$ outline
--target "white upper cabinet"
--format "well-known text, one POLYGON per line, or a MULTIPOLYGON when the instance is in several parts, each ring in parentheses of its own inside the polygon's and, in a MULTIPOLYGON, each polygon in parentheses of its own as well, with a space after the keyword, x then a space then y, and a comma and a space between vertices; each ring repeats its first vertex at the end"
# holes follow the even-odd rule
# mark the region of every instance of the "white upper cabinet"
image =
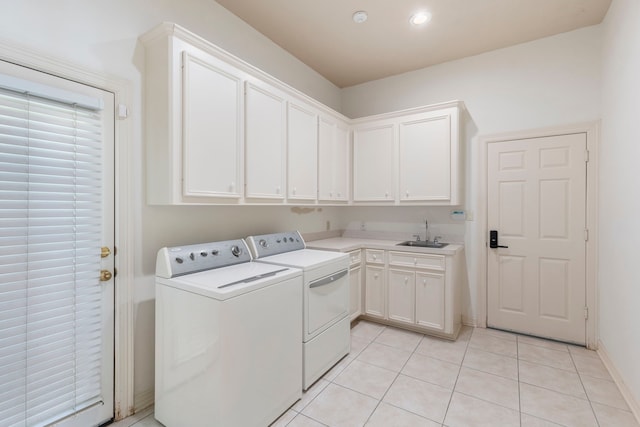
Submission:
POLYGON ((319 121, 318 160, 318 198, 320 201, 337 202, 347 202, 349 199, 349 191, 350 151, 349 138, 350 136, 347 123, 328 117, 321 117, 319 121))
POLYGON ((394 124, 382 124, 378 125, 374 122, 373 126, 356 127, 353 131, 353 200, 357 202, 393 202, 395 198, 395 171, 396 159, 395 128, 394 124))
POLYGON ((246 197, 260 199, 284 199, 286 140, 286 100, 283 94, 265 85, 258 86, 247 82, 245 94, 245 143, 246 197))
POLYGON ((422 117, 409 121, 404 121, 399 124, 399 154, 400 158, 399 169, 400 201, 407 201, 419 200, 448 201, 451 195, 451 158, 450 115, 443 115, 422 117))
POLYGON ((192 33, 172 23, 164 23, 139 38, 145 47, 144 103, 145 115, 145 143, 147 150, 147 199, 149 204, 280 204, 428 205, 458 205, 462 203, 462 170, 459 125, 463 103, 456 101, 351 120, 192 33))
POLYGON ((239 203, 243 194, 243 73, 227 62, 178 38, 167 37, 166 30, 149 34, 144 37, 146 66, 145 83, 145 132, 147 151, 147 199, 150 204, 218 203, 239 203))
POLYGON ((434 205, 457 205, 462 203, 462 169, 459 136, 459 116, 462 103, 455 101, 453 102, 357 119, 353 131, 354 144, 353 185, 353 202, 392 202, 403 205, 415 204, 434 205))
POLYGON ((287 124, 288 134, 288 157, 287 161, 288 167, 288 198, 298 200, 310 200, 315 201, 317 197, 318 143, 318 114, 308 106, 301 106, 289 101, 288 108, 287 124))
POLYGON ((212 58, 202 60, 184 51, 183 61, 183 196, 206 197, 229 197, 240 198, 242 194, 241 180, 242 124, 242 79, 223 69, 220 63, 212 58))

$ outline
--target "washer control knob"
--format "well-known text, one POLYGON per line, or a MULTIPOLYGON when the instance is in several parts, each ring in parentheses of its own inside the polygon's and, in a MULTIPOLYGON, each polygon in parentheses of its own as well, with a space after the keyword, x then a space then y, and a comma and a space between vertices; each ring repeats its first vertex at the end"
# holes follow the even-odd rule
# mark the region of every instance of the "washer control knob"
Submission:
POLYGON ((183 258, 179 257, 176 257, 175 260, 178 264, 182 264, 184 262, 183 258))
POLYGON ((195 258, 195 256, 193 252, 189 254, 189 258, 192 260, 196 259, 195 258))
POLYGON ((259 245, 264 248, 267 248, 268 245, 265 239, 260 239, 259 241, 259 245))
POLYGON ((293 242, 295 240, 291 237, 289 237, 289 242, 293 242))
POLYGON ((277 243, 281 243, 282 242, 281 239, 277 239, 276 241, 277 243))
POLYGON ((215 249, 210 253, 215 256, 219 254, 219 250, 215 249))
POLYGON ((206 257, 208 254, 209 253, 205 251, 201 251, 200 254, 202 257, 206 257))
POLYGON ((233 245, 231 248, 231 252, 233 256, 238 257, 241 255, 242 251, 237 245, 233 245))

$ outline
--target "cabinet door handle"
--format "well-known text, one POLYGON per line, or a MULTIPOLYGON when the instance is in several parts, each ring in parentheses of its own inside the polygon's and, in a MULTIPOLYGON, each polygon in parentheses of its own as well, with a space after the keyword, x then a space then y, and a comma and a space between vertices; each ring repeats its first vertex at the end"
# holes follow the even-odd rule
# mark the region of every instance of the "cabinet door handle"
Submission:
POLYGON ((378 278, 378 274, 376 274, 378 273, 374 274, 374 279, 377 279, 378 278))
POLYGON ((408 282, 408 277, 405 277, 404 280, 405 284, 409 283, 408 282))

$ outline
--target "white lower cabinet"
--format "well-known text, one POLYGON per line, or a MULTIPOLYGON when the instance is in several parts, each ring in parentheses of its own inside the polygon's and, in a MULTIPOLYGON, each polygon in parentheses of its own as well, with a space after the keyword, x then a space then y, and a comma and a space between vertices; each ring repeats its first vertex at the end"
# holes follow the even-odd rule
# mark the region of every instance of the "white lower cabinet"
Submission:
POLYGON ((366 250, 365 302, 364 313, 365 317, 388 324, 409 329, 455 339, 461 326, 460 287, 459 282, 462 265, 462 254, 442 255, 395 251, 366 250))
POLYGON ((353 321, 362 313, 361 304, 362 270, 359 266, 350 269, 350 320, 353 321))
POLYGON ((386 300, 385 289, 385 269, 384 265, 367 265, 365 272, 365 314, 371 317, 383 319, 385 318, 385 304, 386 300))
POLYGON ((416 275, 414 271, 405 270, 389 269, 388 274, 388 319, 411 324, 415 323, 415 279, 416 275))
POLYGON ((431 272, 416 272, 415 283, 415 323, 418 325, 441 331, 445 331, 445 276, 443 273, 431 272))

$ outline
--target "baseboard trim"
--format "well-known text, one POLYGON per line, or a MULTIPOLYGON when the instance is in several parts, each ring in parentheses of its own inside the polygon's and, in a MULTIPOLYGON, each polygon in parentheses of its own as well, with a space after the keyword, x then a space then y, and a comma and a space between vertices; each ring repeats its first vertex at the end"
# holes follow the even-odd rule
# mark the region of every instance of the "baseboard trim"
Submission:
POLYGON ((153 388, 142 392, 134 394, 134 412, 137 413, 150 407, 154 404, 155 392, 153 388))
POLYGON ((640 425, 640 404, 624 381, 622 376, 615 366, 602 341, 599 341, 597 352, 619 389, 628 406, 640 425))
POLYGON ((462 324, 466 326, 475 327, 477 327, 478 326, 475 318, 468 317, 463 315, 462 318, 462 324))

